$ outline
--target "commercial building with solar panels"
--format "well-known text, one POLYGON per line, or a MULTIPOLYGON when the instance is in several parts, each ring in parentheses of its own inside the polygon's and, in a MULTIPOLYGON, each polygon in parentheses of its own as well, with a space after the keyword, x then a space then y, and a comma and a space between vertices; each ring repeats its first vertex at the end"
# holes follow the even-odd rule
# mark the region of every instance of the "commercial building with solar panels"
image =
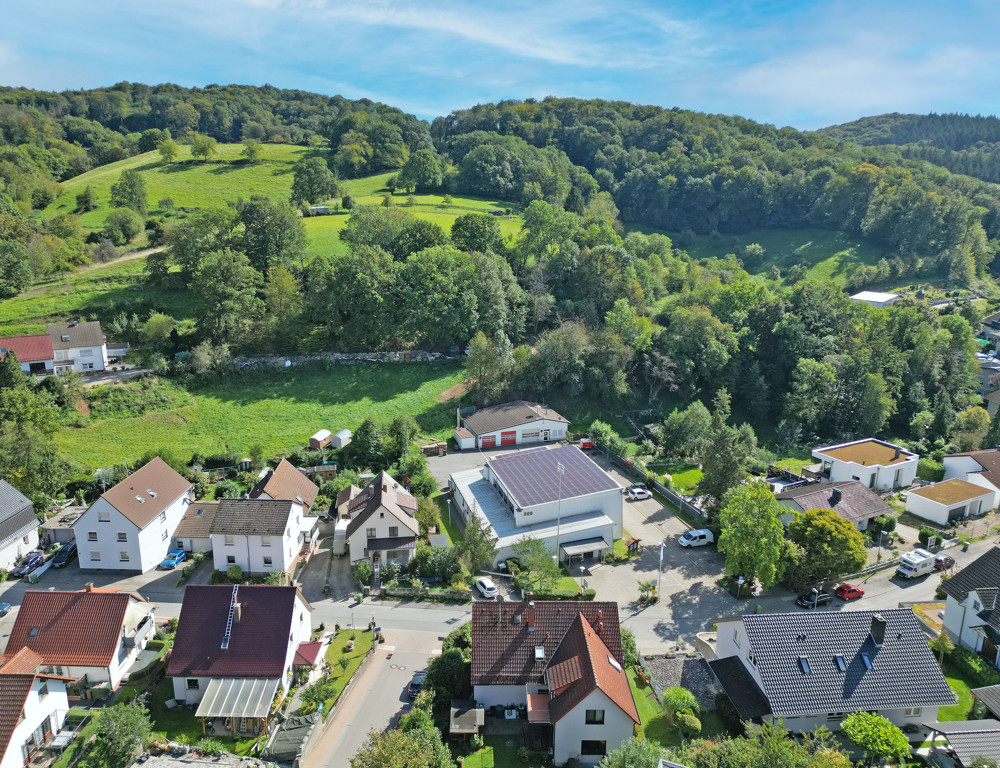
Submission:
POLYGON ((513 555, 513 544, 526 536, 544 541, 553 554, 558 546, 560 561, 600 558, 622 534, 623 488, 607 473, 575 446, 563 445, 530 449, 492 457, 482 468, 453 473, 449 481, 455 506, 467 521, 472 514, 479 514, 493 530, 498 539, 498 561, 513 555))

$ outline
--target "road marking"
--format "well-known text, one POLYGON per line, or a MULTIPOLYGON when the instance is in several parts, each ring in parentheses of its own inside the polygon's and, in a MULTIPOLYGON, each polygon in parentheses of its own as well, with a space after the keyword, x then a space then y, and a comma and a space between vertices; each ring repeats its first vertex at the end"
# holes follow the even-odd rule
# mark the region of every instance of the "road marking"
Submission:
POLYGON ((433 650, 432 650, 430 655, 433 657, 434 656, 439 656, 443 653, 441 649, 435 649, 433 650))
POLYGON ((386 652, 391 653, 395 651, 395 646, 387 645, 379 645, 377 649, 386 652))

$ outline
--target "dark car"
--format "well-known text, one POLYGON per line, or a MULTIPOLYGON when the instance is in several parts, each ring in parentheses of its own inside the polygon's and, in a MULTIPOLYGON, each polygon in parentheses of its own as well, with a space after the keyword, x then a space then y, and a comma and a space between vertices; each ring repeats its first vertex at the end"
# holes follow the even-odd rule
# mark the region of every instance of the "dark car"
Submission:
POLYGON ((12 604, 5 602, 0 602, 0 617, 6 616, 12 608, 12 604))
POLYGON ((952 568, 955 564, 955 560, 950 556, 942 554, 935 555, 934 569, 941 571, 946 571, 952 568))
POLYGON ((78 556, 78 550, 75 542, 69 542, 61 547, 53 559, 53 568, 60 568, 66 566, 70 561, 78 556))
POLYGON ((833 595, 825 590, 813 591, 803 594, 798 597, 796 601, 797 605, 804 608, 814 608, 822 605, 826 605, 831 603, 833 599, 833 595))
POLYGON ((425 679, 425 673, 415 673, 407 687, 407 694, 410 699, 415 699, 422 689, 425 679))
POLYGON ((26 556, 22 564, 11 571, 11 575, 16 578, 22 578, 28 575, 44 563, 44 556, 39 552, 32 552, 26 556))

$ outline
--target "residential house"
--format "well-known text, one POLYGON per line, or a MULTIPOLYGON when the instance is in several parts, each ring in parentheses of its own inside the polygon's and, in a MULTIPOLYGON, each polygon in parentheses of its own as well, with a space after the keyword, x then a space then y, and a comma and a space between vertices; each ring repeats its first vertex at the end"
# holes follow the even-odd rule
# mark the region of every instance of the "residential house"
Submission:
POLYGON ((574 444, 524 450, 493 457, 481 468, 453 473, 449 480, 453 503, 467 521, 472 514, 479 515, 497 537, 498 561, 514 555, 513 545, 524 536, 540 540, 562 561, 577 559, 599 559, 622 535, 623 496, 621 486, 574 444))
POLYGON ((25 592, 5 650, 7 657, 27 647, 42 658, 46 670, 58 676, 81 681, 86 687, 108 682, 113 690, 119 685, 155 633, 154 619, 155 607, 137 594, 107 589, 96 589, 89 585, 80 591, 30 590, 25 592))
POLYGON ((9 569, 26 554, 37 548, 39 543, 39 522, 36 516, 31 501, 6 481, 0 479, 0 568, 9 569))
POLYGON ((14 654, 0 656, 0 768, 21 768, 35 761, 41 749, 47 746, 64 721, 69 708, 65 679, 43 672, 43 658, 29 649, 23 648, 14 654))
POLYGON ((335 501, 334 505, 337 517, 343 519, 350 519, 350 514, 349 510, 350 504, 358 495, 362 493, 362 489, 352 484, 339 492, 335 501))
POLYGON ((154 568, 163 560, 171 545, 170 538, 183 517, 191 501, 192 484, 160 458, 156 457, 103 494, 75 523, 74 530, 79 552, 79 561, 81 569, 101 569, 146 572, 154 568))
POLYGON ((287 690, 294 674, 296 653, 311 640, 311 606, 297 588, 289 586, 220 586, 195 585, 186 587, 167 673, 172 679, 175 699, 189 706, 198 705, 194 715, 234 733, 257 734, 263 730, 273 701, 279 690, 287 690))
POLYGON ((1000 503, 1000 450, 994 449, 982 450, 952 454, 944 457, 942 461, 945 471, 944 476, 945 480, 957 478, 961 479, 990 491, 993 495, 988 508, 995 509, 1000 503))
POLYGON ((823 725, 836 731, 847 714, 854 712, 876 712, 901 727, 937 719, 938 708, 956 702, 914 613, 908 608, 879 611, 859 611, 757 614, 717 620, 716 658, 710 665, 743 720, 782 721, 791 731, 810 732, 823 725))
POLYGON ((945 765, 955 768, 974 768, 978 766, 994 764, 1000 761, 1000 721, 992 719, 939 722, 927 722, 923 725, 930 730, 929 747, 929 765, 945 765), (947 740, 947 745, 939 744, 937 740, 939 736, 947 740))
POLYGON ((54 370, 58 374, 71 370, 80 372, 105 370, 108 363, 108 356, 106 338, 98 321, 72 321, 68 323, 46 324, 46 333, 51 336, 54 353, 54 370))
POLYGON ((998 312, 983 318, 981 334, 982 338, 994 344, 995 349, 1000 347, 1000 312, 998 312))
POLYGON ((315 484, 286 459, 282 459, 276 468, 267 470, 247 496, 252 499, 292 500, 302 506, 305 514, 309 514, 319 490, 315 484))
POLYGON ((1000 594, 1000 547, 994 546, 974 561, 956 572, 952 577, 942 582, 940 588, 946 594, 943 626, 955 643, 979 654, 991 664, 1000 667, 1000 606, 997 599, 1000 594))
POLYGON ((499 405, 479 409, 462 420, 462 426, 454 429, 454 436, 459 449, 503 447, 560 440, 566 436, 569 421, 552 409, 540 404, 520 400, 499 405))
POLYGON ((978 375, 980 384, 978 389, 978 393, 984 396, 996 389, 1000 386, 1000 360, 993 355, 979 354, 975 354, 979 368, 978 375))
POLYGON ((943 526, 950 526, 954 521, 983 515, 992 508, 993 492, 983 487, 958 478, 954 478, 907 491, 905 510, 912 514, 943 526))
POLYGON ((623 666, 618 608, 615 602, 571 603, 552 601, 506 602, 474 601, 471 623, 471 675, 474 702, 484 707, 502 706, 508 709, 525 708, 529 725, 537 726, 552 742, 554 764, 562 765, 572 758, 583 764, 595 764, 633 735, 634 725, 640 721, 623 666))
POLYGON ((220 502, 195 501, 190 504, 172 536, 173 542, 173 549, 182 550, 188 553, 212 551, 211 528, 220 502))
POLYGON ((812 456, 820 461, 819 465, 806 468, 805 473, 821 480, 834 482, 854 480, 859 481, 869 488, 884 491, 908 487, 915 481, 919 456, 896 445, 872 438, 867 438, 846 443, 820 447, 812 450, 812 456))
POLYGON ((224 571, 236 564, 247 574, 264 574, 283 571, 291 577, 302 553, 308 552, 312 544, 317 523, 316 516, 305 515, 303 505, 290 500, 246 499, 227 499, 219 502, 210 529, 211 546, 215 568, 224 571))
POLYGON ((875 307, 883 308, 888 306, 899 299, 899 295, 894 293, 888 293, 869 291, 862 291, 858 293, 850 296, 851 300, 863 302, 875 307))
POLYGON ((420 532, 415 515, 417 507, 416 499, 384 470, 373 478, 370 483, 348 502, 347 510, 349 519, 345 534, 351 562, 368 559, 375 563, 395 562, 405 566, 415 552, 416 540, 420 532))
POLYGON ((0 360, 4 359, 9 352, 14 352, 23 372, 35 375, 44 375, 52 373, 55 359, 52 337, 48 335, 31 335, 12 337, 0 338, 0 360))
POLYGON ((850 480, 845 482, 815 483, 799 486, 777 493, 775 497, 782 506, 790 510, 790 514, 783 514, 782 519, 785 524, 789 523, 793 517, 792 513, 815 509, 823 509, 832 510, 862 531, 867 530, 870 520, 881 515, 893 513, 893 509, 880 497, 859 481, 850 480))

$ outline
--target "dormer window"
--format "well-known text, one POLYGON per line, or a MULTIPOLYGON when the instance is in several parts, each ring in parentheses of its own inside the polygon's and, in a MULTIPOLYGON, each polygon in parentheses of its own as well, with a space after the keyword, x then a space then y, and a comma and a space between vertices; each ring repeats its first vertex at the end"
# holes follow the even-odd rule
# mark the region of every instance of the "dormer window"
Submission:
POLYGON ((803 673, 807 674, 811 674, 811 668, 808 659, 805 657, 799 657, 799 664, 801 669, 803 673))
POLYGON ((840 672, 846 672, 846 665, 845 660, 843 656, 838 655, 835 657, 835 661, 840 672))
POLYGON ((867 654, 862 654, 862 659, 866 669, 870 670, 872 667, 872 662, 870 656, 867 654))

